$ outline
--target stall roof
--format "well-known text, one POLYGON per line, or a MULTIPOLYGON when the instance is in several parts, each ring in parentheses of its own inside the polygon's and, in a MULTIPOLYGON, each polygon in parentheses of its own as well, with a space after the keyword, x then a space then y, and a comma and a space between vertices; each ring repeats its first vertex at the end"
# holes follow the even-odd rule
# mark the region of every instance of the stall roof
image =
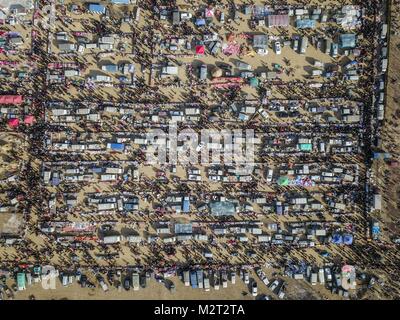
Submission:
POLYGON ((355 48, 356 44, 356 35, 354 34, 344 34, 340 35, 340 47, 343 48, 355 48))
POLYGON ((256 48, 266 49, 268 45, 268 36, 266 35, 254 35, 253 40, 253 47, 256 48))
POLYGON ((174 229, 176 234, 192 234, 193 230, 193 227, 191 223, 186 224, 180 223, 179 224, 175 224, 174 229))
POLYGON ((211 214, 217 216, 235 215, 235 204, 229 201, 220 201, 216 202, 211 202, 210 204, 211 214))
POLYGON ((313 28, 315 28, 316 24, 316 21, 311 19, 298 19, 300 20, 296 20, 296 27, 300 29, 313 28))
POLYGON ((21 104, 23 101, 23 96, 19 95, 1 95, 0 98, 0 104, 15 104, 13 105, 21 104))
POLYGON ((268 21, 268 27, 285 27, 289 25, 289 18, 288 14, 283 14, 281 15, 268 15, 267 19, 268 21))

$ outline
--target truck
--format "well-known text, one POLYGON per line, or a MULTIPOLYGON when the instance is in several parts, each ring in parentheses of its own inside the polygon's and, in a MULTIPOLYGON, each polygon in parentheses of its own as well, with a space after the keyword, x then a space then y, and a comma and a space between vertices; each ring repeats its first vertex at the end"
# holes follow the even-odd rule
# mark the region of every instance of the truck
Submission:
POLYGON ((318 274, 314 272, 312 272, 311 275, 311 280, 310 278, 311 285, 316 285, 317 283, 318 274))
POLYGON ((339 46, 337 43, 332 43, 331 50, 331 55, 334 59, 335 58, 338 56, 338 52, 339 46))
POLYGON ((235 271, 231 271, 230 276, 232 284, 235 284, 236 282, 236 275, 235 271))
POLYGON ((132 275, 132 286, 134 291, 138 291, 139 289, 139 274, 137 272, 133 272, 132 275))
POLYGON ((98 274, 97 279, 100 285, 104 292, 107 292, 109 289, 102 276, 99 275, 98 274))
POLYGON ((190 271, 186 270, 184 272, 183 270, 183 275, 184 285, 186 286, 190 286, 190 281, 189 272, 190 271))
POLYGON ((203 270, 199 269, 201 270, 197 270, 197 277, 198 287, 201 289, 203 289, 203 270))
POLYGON ((381 30, 381 36, 380 36, 383 41, 386 38, 388 29, 388 25, 387 24, 383 24, 381 30))
POLYGON ((197 275, 196 271, 190 271, 190 283, 193 289, 198 288, 197 275))
POLYGON ((210 283, 209 278, 206 274, 204 277, 204 289, 206 292, 210 291, 210 283))
POLYGON ((215 290, 219 290, 220 284, 220 276, 219 271, 215 271, 213 276, 214 278, 214 288, 215 290))
POLYGON ((330 39, 326 39, 325 42, 325 54, 330 54, 331 50, 332 42, 330 39))
POLYGON ((388 59, 384 58, 386 59, 382 59, 381 64, 381 70, 384 74, 387 70, 388 62, 388 59))
POLYGON ((318 274, 318 276, 320 284, 325 284, 325 278, 324 269, 322 268, 320 268, 318 274))
POLYGON ((227 274, 225 270, 224 269, 221 273, 222 286, 223 288, 227 288, 227 274))

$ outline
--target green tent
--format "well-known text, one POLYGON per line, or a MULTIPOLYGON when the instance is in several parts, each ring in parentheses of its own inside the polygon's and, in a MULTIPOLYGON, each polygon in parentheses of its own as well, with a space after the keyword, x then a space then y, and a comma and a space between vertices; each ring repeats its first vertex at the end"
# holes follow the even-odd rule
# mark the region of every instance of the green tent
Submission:
POLYGON ((278 181, 277 181, 280 186, 287 186, 289 183, 289 178, 286 176, 282 176, 280 177, 279 177, 278 181))
POLYGON ((254 77, 250 79, 250 86, 254 88, 255 88, 259 86, 259 80, 256 78, 254 77))
POLYGON ((300 146, 299 147, 301 151, 312 151, 312 144, 310 143, 302 143, 298 145, 300 146))
POLYGON ((26 288, 26 280, 25 273, 18 273, 17 276, 17 286, 19 291, 27 289, 26 288))

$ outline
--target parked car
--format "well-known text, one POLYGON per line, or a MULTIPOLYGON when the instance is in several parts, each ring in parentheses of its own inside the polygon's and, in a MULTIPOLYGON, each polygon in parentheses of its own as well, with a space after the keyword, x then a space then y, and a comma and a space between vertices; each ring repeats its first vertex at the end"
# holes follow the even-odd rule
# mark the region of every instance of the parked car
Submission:
POLYGON ((278 41, 276 41, 275 44, 275 51, 277 55, 280 55, 282 53, 281 48, 281 43, 278 41))

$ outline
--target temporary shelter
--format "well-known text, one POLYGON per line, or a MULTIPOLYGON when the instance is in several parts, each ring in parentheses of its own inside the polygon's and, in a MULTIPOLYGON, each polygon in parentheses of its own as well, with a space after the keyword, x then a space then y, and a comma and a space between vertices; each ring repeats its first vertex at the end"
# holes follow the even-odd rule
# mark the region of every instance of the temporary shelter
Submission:
POLYGON ((104 14, 106 9, 105 8, 104 6, 98 3, 89 3, 88 6, 88 10, 91 12, 99 14, 104 14))
POLYGON ((32 125, 35 121, 35 117, 32 115, 28 115, 26 116, 25 116, 24 120, 24 124, 28 125, 32 125))
POLYGON ((19 119, 15 118, 12 118, 8 120, 8 125, 13 128, 15 128, 19 126, 19 119))
POLYGON ((197 45, 195 49, 196 50, 196 54, 201 55, 203 55, 205 52, 205 46, 203 45, 197 45))
POLYGON ((20 95, 1 95, 0 98, 0 104, 15 104, 13 105, 21 104, 23 101, 23 97, 20 95))
POLYGON ((281 15, 268 15, 267 19, 268 23, 268 27, 287 27, 289 24, 289 15, 287 14, 283 14, 281 15))

